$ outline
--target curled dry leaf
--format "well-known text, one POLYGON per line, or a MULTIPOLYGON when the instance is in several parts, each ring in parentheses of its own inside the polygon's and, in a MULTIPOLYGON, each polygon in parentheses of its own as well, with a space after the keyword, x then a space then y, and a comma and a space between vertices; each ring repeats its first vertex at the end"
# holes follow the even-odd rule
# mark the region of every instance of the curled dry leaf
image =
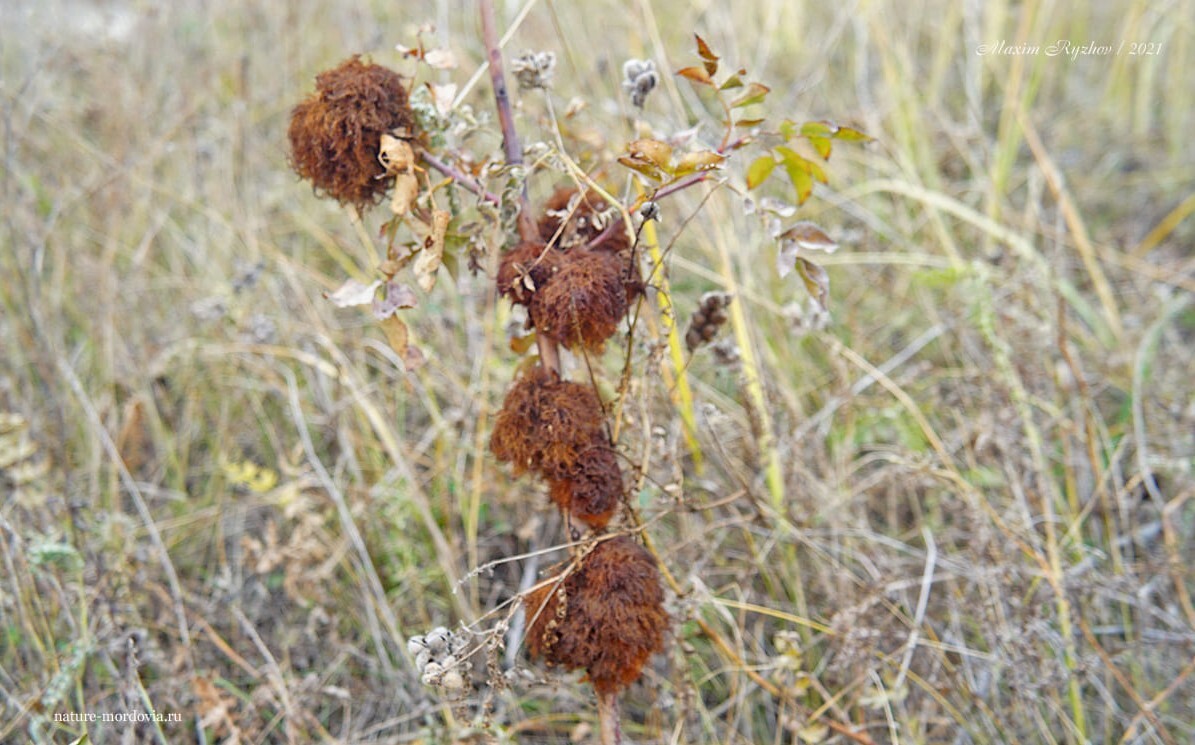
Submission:
POLYGON ((806 289, 818 304, 822 311, 828 311, 829 277, 824 268, 799 256, 796 261, 796 267, 801 276, 806 289))
POLYGON ((376 319, 381 320, 394 315, 398 310, 415 307, 417 300, 415 293, 409 286, 388 281, 385 286, 385 294, 383 298, 375 298, 373 302, 373 313, 376 319))
POLYGON ((412 169, 415 163, 414 151, 408 142, 404 140, 389 134, 383 134, 380 139, 379 154, 379 160, 386 169, 387 173, 391 174, 408 172, 412 169))
POLYGON ((439 85, 428 83, 428 88, 431 94, 433 103, 438 114, 442 117, 447 117, 451 111, 455 100, 458 88, 457 84, 447 84, 439 85))
POLYGON ((779 240, 793 242, 805 251, 821 251, 827 253, 833 253, 838 247, 837 242, 832 239, 816 224, 808 221, 801 221, 796 223, 779 236, 779 240))
POLYGON ((806 221, 801 221, 775 236, 779 244, 777 269, 780 277, 786 277, 795 268, 802 255, 809 252, 818 252, 833 253, 839 246, 816 224, 806 221))
POLYGON ((370 304, 374 301, 377 288, 381 286, 382 282, 378 280, 366 285, 354 279, 349 279, 343 285, 331 294, 324 293, 325 297, 333 302, 336 306, 340 308, 370 304))
POLYGON ((403 215, 407 214, 418 195, 418 183, 417 178, 413 173, 405 172, 395 176, 390 205, 392 212, 397 215, 403 215))
POLYGON ((405 371, 411 372, 424 364, 426 360, 421 350, 410 342, 410 337, 407 325, 394 314, 380 320, 380 324, 390 346, 403 362, 405 371))
POLYGON ((430 291, 435 284, 437 271, 442 262, 445 240, 450 217, 450 212, 436 209, 433 213, 429 233, 414 265, 414 270, 418 284, 426 292, 430 291))
POLYGON ((423 61, 431 67, 437 69, 455 69, 457 66, 457 61, 455 55, 452 51, 445 49, 433 49, 427 51, 423 57, 423 61))
POLYGON ((414 172, 415 154, 410 144, 404 140, 389 134, 383 134, 381 140, 378 157, 387 174, 394 175, 394 184, 390 204, 392 212, 397 215, 406 215, 418 194, 418 182, 414 172))

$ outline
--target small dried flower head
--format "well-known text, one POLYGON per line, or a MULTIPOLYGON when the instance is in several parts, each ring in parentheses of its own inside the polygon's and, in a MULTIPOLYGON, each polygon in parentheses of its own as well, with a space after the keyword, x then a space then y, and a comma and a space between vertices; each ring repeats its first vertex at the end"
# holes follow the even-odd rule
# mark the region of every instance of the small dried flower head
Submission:
POLYGON ((376 202, 384 194, 393 178, 378 160, 382 135, 396 130, 409 133, 414 122, 406 91, 398 74, 382 66, 364 63, 356 55, 333 69, 320 73, 316 79, 316 91, 293 109, 288 130, 292 167, 302 177, 312 182, 317 192, 361 209, 376 202))
POLYGON ((702 296, 699 307, 692 316, 685 336, 686 346, 690 352, 712 341, 720 329, 728 320, 727 308, 733 299, 731 294, 719 292, 709 292, 702 296))
POLYGON ((638 678, 644 665, 651 655, 662 650, 669 618, 663 607, 663 595, 659 571, 652 555, 630 537, 621 536, 599 543, 584 559, 580 567, 559 582, 549 581, 523 599, 529 621, 527 641, 531 656, 568 669, 586 668, 589 679, 599 693, 613 693, 625 688, 638 678))
POLYGON ((496 418, 490 442, 490 449, 500 461, 511 462, 517 475, 527 470, 534 470, 549 479, 567 478, 599 443, 607 443, 601 402, 590 387, 558 378, 556 373, 536 366, 523 375, 510 389, 496 418))
POLYGON ((621 86, 631 97, 632 103, 637 107, 642 108, 647 96, 658 83, 658 77, 653 60, 645 60, 629 59, 624 63, 623 70, 624 78, 621 86))
POLYGON ((554 72, 556 61, 555 55, 550 52, 528 52, 513 61, 511 67, 521 90, 548 88, 554 72))

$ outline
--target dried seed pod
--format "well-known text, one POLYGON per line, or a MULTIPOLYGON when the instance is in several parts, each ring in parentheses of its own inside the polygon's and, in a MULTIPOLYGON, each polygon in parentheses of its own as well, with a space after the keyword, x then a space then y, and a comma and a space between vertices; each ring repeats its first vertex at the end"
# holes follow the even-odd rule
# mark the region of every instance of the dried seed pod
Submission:
POLYGON ((535 470, 548 479, 562 479, 574 472, 578 465, 595 444, 607 442, 601 402, 590 387, 576 383, 559 380, 556 373, 537 367, 524 374, 511 388, 496 419, 490 442, 490 449, 500 461, 512 462, 516 475, 528 470, 535 470))
POLYGON ((507 296, 516 304, 529 305, 534 294, 544 287, 554 274, 559 270, 561 262, 561 253, 555 249, 548 249, 545 244, 527 240, 502 255, 497 277, 497 286, 500 293, 507 296))
POLYGON ((623 484, 616 454, 607 446, 597 446, 582 455, 582 459, 568 477, 551 481, 549 495, 551 500, 560 509, 594 529, 601 529, 607 525, 617 509, 619 500, 622 495, 623 484))
POLYGON ((394 131, 410 132, 414 121, 406 91, 398 74, 382 66, 364 63, 355 55, 335 68, 321 73, 316 77, 316 91, 293 109, 288 130, 292 167, 302 177, 312 182, 316 191, 361 209, 376 202, 385 192, 393 179, 378 160, 382 135, 394 131))
POLYGON ((692 316, 685 335, 686 347, 691 352, 712 340, 728 319, 727 307, 733 299, 733 294, 719 292, 708 292, 702 296, 699 307, 692 316))
POLYGON ((581 347, 595 352, 601 350, 605 341, 613 335, 629 307, 629 298, 635 290, 627 280, 626 259, 610 252, 573 249, 563 254, 560 269, 546 285, 533 296, 529 308, 531 320, 540 333, 553 339, 570 349, 581 347))
POLYGON ((659 571, 651 554, 629 537, 621 536, 598 544, 584 559, 580 567, 561 582, 547 582, 524 599, 529 621, 527 640, 531 656, 568 669, 586 668, 589 679, 600 694, 622 690, 639 677, 643 666, 652 654, 662 649, 669 618, 663 607, 663 595, 659 571))

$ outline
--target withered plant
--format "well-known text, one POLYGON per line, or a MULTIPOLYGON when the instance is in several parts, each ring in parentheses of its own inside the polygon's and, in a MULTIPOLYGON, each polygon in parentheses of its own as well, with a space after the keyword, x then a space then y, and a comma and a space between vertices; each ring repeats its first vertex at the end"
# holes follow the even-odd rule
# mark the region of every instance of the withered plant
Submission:
MULTIPOLYGON (((866 140, 858 130, 822 122, 801 125, 787 119, 769 131, 759 113, 769 88, 745 78, 746 70, 719 76, 719 57, 697 36, 698 64, 675 72, 714 99, 723 111, 719 142, 709 148, 645 137, 629 142, 617 162, 629 169, 633 192, 618 198, 606 163, 590 174, 578 169, 560 138, 553 157, 574 184, 555 187, 537 208, 532 206, 530 182, 513 120, 491 2, 481 0, 482 26, 503 145, 501 159, 448 144, 447 132, 467 125, 446 102, 451 93, 431 85, 412 91, 397 73, 355 57, 316 77, 316 91, 293 110, 289 132, 294 170, 318 191, 362 212, 391 191, 391 216, 380 229, 387 248, 372 284, 350 281, 330 298, 339 305, 370 304, 390 343, 409 369, 423 360, 398 313, 418 304, 418 293, 396 278, 409 265, 420 288, 430 290, 442 265, 494 268, 495 292, 525 312, 524 350, 534 345, 538 354, 523 361, 493 421, 489 450, 517 476, 537 476, 563 521, 570 556, 510 607, 526 614, 525 641, 531 657, 566 670, 584 670, 597 695, 602 743, 621 743, 619 694, 639 678, 654 654, 664 651, 670 625, 663 580, 682 593, 671 574, 662 572, 643 517, 627 498, 628 485, 642 484, 644 475, 620 449, 621 412, 630 382, 650 372, 632 354, 643 312, 672 311, 654 224, 668 195, 709 182, 755 189, 776 170, 786 172, 799 205, 826 176, 819 162, 829 157, 833 140, 866 140), (618 387, 601 394, 596 369, 612 341, 623 347, 618 387), (473 193, 474 210, 462 208, 459 188, 473 193), (741 152, 763 151, 736 171, 741 152), (433 182, 430 170, 447 177, 433 182)), ((828 296, 828 277, 809 253, 833 248, 833 242, 811 222, 784 227, 776 216, 761 211, 779 246, 783 274, 796 269, 815 300, 824 307, 828 296)), ((469 649, 463 638, 441 630, 412 640, 411 652, 425 680, 459 703, 466 692, 469 649)), ((708 342, 727 321, 731 295, 708 293, 684 337, 689 354, 708 342)), ((521 89, 548 91, 555 56, 530 52, 513 65, 521 89)), ((642 108, 659 78, 654 63, 634 60, 626 64, 624 86, 634 106, 642 108)), ((404 54, 428 65, 447 56, 421 44, 404 54)), ((501 634, 491 634, 489 669, 495 686, 493 653, 501 634)), ((663 343, 679 348, 675 329, 663 343)))

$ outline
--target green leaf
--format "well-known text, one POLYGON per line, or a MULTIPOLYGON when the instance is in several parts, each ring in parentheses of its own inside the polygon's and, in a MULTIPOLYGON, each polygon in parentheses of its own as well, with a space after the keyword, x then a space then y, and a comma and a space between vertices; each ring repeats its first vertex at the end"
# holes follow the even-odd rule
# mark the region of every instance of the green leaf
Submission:
POLYGON ((835 139, 853 142, 869 142, 874 140, 874 138, 856 129, 849 127, 839 127, 833 135, 835 139))
POLYGON ((741 119, 734 122, 734 127, 744 128, 748 128, 757 126, 763 123, 766 120, 763 118, 752 118, 748 119, 741 119))
POLYGON ((786 119, 781 124, 779 128, 780 135, 787 141, 792 140, 798 133, 798 127, 794 121, 786 119))
POLYGON ((760 83, 752 82, 747 86, 747 90, 730 103, 731 108, 737 108, 763 102, 771 88, 760 83))
POLYGON ((770 155, 765 155, 758 158, 749 165, 746 175, 747 189, 753 189, 764 183, 771 174, 778 162, 770 155))
POLYGON ((804 136, 809 137, 833 137, 839 128, 831 123, 823 121, 807 122, 803 124, 800 129, 800 133, 804 136))
POLYGON ((719 86, 719 90, 724 91, 736 88, 742 87, 744 83, 738 74, 733 74, 719 86))

